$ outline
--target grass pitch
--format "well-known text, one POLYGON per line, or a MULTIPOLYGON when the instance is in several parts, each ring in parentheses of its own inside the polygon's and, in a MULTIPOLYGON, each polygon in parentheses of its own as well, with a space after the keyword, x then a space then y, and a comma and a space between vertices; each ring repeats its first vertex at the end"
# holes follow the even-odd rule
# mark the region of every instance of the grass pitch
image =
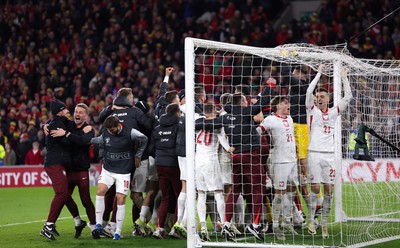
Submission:
MULTIPOLYGON (((119 241, 114 241, 111 239, 92 240, 89 228, 84 229, 82 235, 79 239, 74 239, 74 222, 66 208, 64 208, 57 223, 57 229, 61 235, 56 241, 51 242, 38 235, 47 216, 51 200, 53 196, 53 190, 49 187, 42 188, 0 188, 0 247, 4 248, 13 247, 55 247, 59 248, 68 247, 121 247, 172 247, 186 247, 186 240, 167 239, 159 240, 152 237, 132 237, 132 224, 130 211, 128 211, 131 207, 131 201, 127 199, 127 212, 122 234, 123 238, 119 241)), ((309 245, 338 246, 345 246, 345 243, 341 243, 340 227, 339 224, 332 224, 330 227, 331 238, 325 241, 321 240, 320 230, 316 236, 308 235, 305 229, 298 230, 302 235, 291 236, 287 235, 286 245, 295 243, 309 245)), ((354 228, 350 233, 356 233, 364 228, 364 223, 356 224, 352 223, 352 225, 343 224, 342 229, 347 230, 354 228)), ((370 247, 400 247, 400 240, 378 244, 370 247)), ((81 205, 77 192, 73 196, 77 203, 84 220, 87 220, 84 209, 81 205)), ((254 238, 250 236, 240 238, 239 242, 244 242, 255 243, 254 238)), ((274 242, 273 235, 266 235, 266 243, 274 242)), ((210 235, 212 240, 222 240, 221 235, 210 235)), ((95 195, 95 187, 91 187, 91 191, 93 200, 95 195)), ((284 244, 284 243, 276 241, 277 244, 284 244)), ((363 231, 358 235, 362 236, 363 231)), ((383 224, 381 228, 386 228, 383 224)))

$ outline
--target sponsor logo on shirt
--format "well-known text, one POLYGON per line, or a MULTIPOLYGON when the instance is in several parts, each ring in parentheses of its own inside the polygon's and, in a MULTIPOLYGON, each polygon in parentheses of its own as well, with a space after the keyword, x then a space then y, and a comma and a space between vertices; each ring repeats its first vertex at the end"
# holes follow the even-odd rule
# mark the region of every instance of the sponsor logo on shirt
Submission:
POLYGON ((128 152, 122 152, 120 153, 108 153, 108 158, 111 160, 120 160, 129 159, 130 157, 130 153, 128 152))

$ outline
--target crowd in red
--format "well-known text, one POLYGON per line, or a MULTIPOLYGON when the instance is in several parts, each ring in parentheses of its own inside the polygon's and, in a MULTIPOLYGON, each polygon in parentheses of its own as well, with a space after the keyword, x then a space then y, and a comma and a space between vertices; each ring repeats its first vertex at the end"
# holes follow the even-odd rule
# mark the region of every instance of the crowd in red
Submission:
MULTIPOLYGON (((253 46, 272 47, 287 43, 309 43, 320 45, 341 43, 360 33, 373 23, 395 9, 391 1, 345 0, 323 1, 319 9, 313 14, 280 26, 279 30, 272 29, 273 21, 284 7, 282 1, 244 1, 210 0, 206 1, 196 0, 189 1, 175 0, 104 1, 96 0, 83 1, 69 0, 13 0, 0 2, 0 145, 7 148, 3 159, 0 151, 0 159, 7 165, 12 149, 17 157, 10 164, 25 164, 25 156, 32 147, 32 141, 38 141, 42 150, 44 146, 43 132, 38 127, 50 118, 49 103, 56 98, 65 102, 72 114, 75 103, 84 102, 90 107, 90 123, 99 129, 98 113, 111 102, 120 87, 130 87, 138 100, 147 101, 151 106, 164 76, 164 66, 174 66, 171 88, 184 89, 184 69, 183 42, 185 37, 193 37, 253 46)), ((351 41, 347 46, 354 56, 367 58, 400 59, 400 16, 396 14, 377 25, 365 34, 351 41)), ((93 152, 93 162, 97 158, 93 152)))

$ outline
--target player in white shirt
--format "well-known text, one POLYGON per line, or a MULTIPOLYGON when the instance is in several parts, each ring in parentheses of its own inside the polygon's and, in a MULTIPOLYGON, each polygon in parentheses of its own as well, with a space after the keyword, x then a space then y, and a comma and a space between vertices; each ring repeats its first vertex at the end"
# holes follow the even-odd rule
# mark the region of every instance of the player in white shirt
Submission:
POLYGON ((324 65, 320 65, 318 69, 318 73, 307 89, 306 98, 307 122, 310 132, 310 141, 308 149, 308 162, 309 178, 311 185, 309 212, 308 232, 313 235, 316 234, 316 225, 314 218, 317 202, 317 196, 320 190, 320 184, 324 183, 324 195, 321 222, 322 234, 323 239, 327 239, 329 235, 327 227, 327 222, 331 206, 333 189, 335 178, 334 149, 334 135, 335 123, 340 114, 347 106, 352 98, 350 84, 347 78, 347 69, 341 70, 341 79, 343 83, 344 93, 344 97, 340 100, 339 104, 331 108, 328 108, 330 100, 329 94, 327 90, 323 88, 318 88, 315 90, 316 104, 314 104, 314 97, 313 93, 321 75, 321 71, 324 69, 324 65))
MULTIPOLYGON (((224 187, 222 179, 221 169, 218 158, 218 151, 220 144, 229 152, 233 152, 233 147, 231 148, 222 128, 221 129, 217 129, 212 132, 203 130, 196 131, 196 143, 195 166, 195 171, 196 187, 198 194, 197 208, 201 229, 200 237, 204 241, 210 241, 208 234, 206 223, 206 196, 207 192, 213 192, 215 200, 217 204, 217 209, 220 219, 224 221, 225 209, 225 203, 223 191, 224 187)), ((211 103, 204 104, 204 113, 206 118, 211 119, 216 117, 215 105, 211 103)))
POLYGON ((271 162, 270 167, 270 173, 274 188, 275 194, 272 204, 273 220, 273 231, 277 239, 281 240, 285 240, 285 237, 282 231, 279 227, 279 218, 282 213, 284 220, 281 226, 291 234, 298 234, 293 228, 291 221, 293 196, 297 186, 299 185, 297 174, 297 167, 296 146, 294 137, 294 127, 293 120, 289 114, 290 112, 290 104, 287 97, 283 96, 277 96, 272 99, 271 104, 272 109, 275 114, 266 117, 257 128, 259 132, 268 132, 271 138, 271 144, 273 147, 270 152, 270 158, 271 162))

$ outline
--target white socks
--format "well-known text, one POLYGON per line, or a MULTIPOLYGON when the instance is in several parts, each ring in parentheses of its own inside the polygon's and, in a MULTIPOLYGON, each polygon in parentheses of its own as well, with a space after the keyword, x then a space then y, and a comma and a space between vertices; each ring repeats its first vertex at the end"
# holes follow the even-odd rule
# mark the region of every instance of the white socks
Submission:
POLYGON ((224 221, 225 213, 225 203, 224 196, 222 192, 215 192, 214 195, 217 206, 217 209, 221 222, 224 221))
POLYGON ((234 209, 236 223, 240 224, 244 224, 245 222, 245 210, 244 199, 242 194, 240 194, 236 202, 234 209))
POLYGON ((121 234, 121 231, 123 226, 125 215, 125 205, 117 205, 116 222, 116 233, 121 234))
POLYGON ((279 226, 279 218, 281 213, 283 209, 283 195, 279 194, 275 194, 274 198, 272 202, 273 221, 273 226, 279 226))
POLYGON ((314 217, 316 212, 317 198, 318 194, 315 193, 311 191, 309 195, 310 199, 309 198, 310 203, 309 210, 309 222, 314 221, 314 217))
POLYGON ((206 194, 203 192, 198 192, 197 209, 198 214, 200 223, 204 222, 205 224, 206 220, 206 194))
POLYGON ((140 213, 140 220, 144 222, 145 222, 146 217, 150 210, 150 207, 146 206, 144 206, 142 205, 140 213))
POLYGON ((322 215, 321 219, 321 223, 326 224, 330 213, 332 200, 332 195, 324 195, 323 202, 322 215))
POLYGON ((178 204, 177 219, 178 223, 181 223, 183 218, 186 204, 186 193, 184 192, 180 192, 178 199, 178 204))
POLYGON ((96 224, 102 224, 103 222, 103 216, 105 208, 104 197, 105 196, 100 196, 96 195, 96 204, 95 208, 96 212, 96 224))
POLYGON ((81 223, 82 222, 80 216, 79 215, 75 217, 73 217, 75 224, 75 226, 79 226, 81 223))

